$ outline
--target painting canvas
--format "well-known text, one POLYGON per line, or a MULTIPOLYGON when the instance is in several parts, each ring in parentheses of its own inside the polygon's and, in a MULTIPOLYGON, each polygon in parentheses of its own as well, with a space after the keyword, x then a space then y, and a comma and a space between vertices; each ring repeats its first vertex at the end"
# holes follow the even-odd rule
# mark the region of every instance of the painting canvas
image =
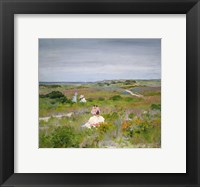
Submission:
POLYGON ((161 39, 112 38, 62 38, 58 39, 52 38, 45 39, 41 38, 39 41, 39 128, 39 148, 161 148, 161 39))

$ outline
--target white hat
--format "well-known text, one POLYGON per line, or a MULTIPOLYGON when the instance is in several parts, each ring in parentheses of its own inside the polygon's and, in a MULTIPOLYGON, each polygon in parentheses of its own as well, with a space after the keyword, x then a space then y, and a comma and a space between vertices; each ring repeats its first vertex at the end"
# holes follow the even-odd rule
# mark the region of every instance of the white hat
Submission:
POLYGON ((80 99, 84 98, 84 95, 80 95, 80 99))

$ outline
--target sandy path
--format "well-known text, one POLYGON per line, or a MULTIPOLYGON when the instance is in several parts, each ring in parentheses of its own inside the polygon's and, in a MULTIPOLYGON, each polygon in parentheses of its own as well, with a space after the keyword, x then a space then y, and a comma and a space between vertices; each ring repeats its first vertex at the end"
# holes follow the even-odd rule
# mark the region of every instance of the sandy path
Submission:
POLYGON ((144 96, 140 94, 136 94, 129 90, 124 90, 128 93, 129 93, 134 96, 141 98, 145 97, 144 96))
POLYGON ((40 117, 39 120, 40 122, 42 120, 48 122, 48 120, 52 117, 58 118, 67 117, 71 117, 73 114, 73 112, 69 112, 71 113, 57 115, 54 115, 46 117, 40 117))

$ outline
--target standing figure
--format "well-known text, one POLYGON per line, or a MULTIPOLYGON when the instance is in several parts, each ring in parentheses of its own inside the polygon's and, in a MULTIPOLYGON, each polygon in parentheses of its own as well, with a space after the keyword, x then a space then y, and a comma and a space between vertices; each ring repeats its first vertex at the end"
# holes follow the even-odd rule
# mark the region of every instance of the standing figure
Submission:
POLYGON ((77 103, 77 97, 78 93, 76 92, 75 91, 73 98, 72 96, 72 101, 73 103, 77 103))

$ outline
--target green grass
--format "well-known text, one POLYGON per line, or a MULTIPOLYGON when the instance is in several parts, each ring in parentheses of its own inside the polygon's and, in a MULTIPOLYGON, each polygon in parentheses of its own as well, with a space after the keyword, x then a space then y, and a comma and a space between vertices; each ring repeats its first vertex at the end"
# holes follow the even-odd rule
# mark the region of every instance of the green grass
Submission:
POLYGON ((155 86, 159 86, 159 81, 149 80, 151 81, 129 81, 111 81, 107 83, 94 83, 83 85, 78 84, 76 85, 41 85, 39 89, 41 95, 46 95, 49 97, 39 97, 39 117, 50 117, 49 121, 40 120, 39 125, 39 147, 43 148, 68 147, 93 148, 112 147, 116 148, 133 147, 161 147, 161 95, 159 90, 151 89, 151 87, 155 82, 155 86), (98 105, 101 111, 101 115, 105 118, 105 123, 99 127, 89 129, 80 127, 92 116, 90 112, 93 105, 98 105), (127 86, 131 87, 135 85, 148 87, 148 91, 143 92, 144 98, 135 97, 129 94, 124 94, 123 86, 127 86), (70 101, 76 89, 80 97, 81 94, 85 95, 87 103, 71 103, 70 101), (73 114, 69 117, 61 117, 63 118, 51 117, 57 115, 71 113, 73 114), (67 98, 67 102, 62 100, 63 96, 67 98))

